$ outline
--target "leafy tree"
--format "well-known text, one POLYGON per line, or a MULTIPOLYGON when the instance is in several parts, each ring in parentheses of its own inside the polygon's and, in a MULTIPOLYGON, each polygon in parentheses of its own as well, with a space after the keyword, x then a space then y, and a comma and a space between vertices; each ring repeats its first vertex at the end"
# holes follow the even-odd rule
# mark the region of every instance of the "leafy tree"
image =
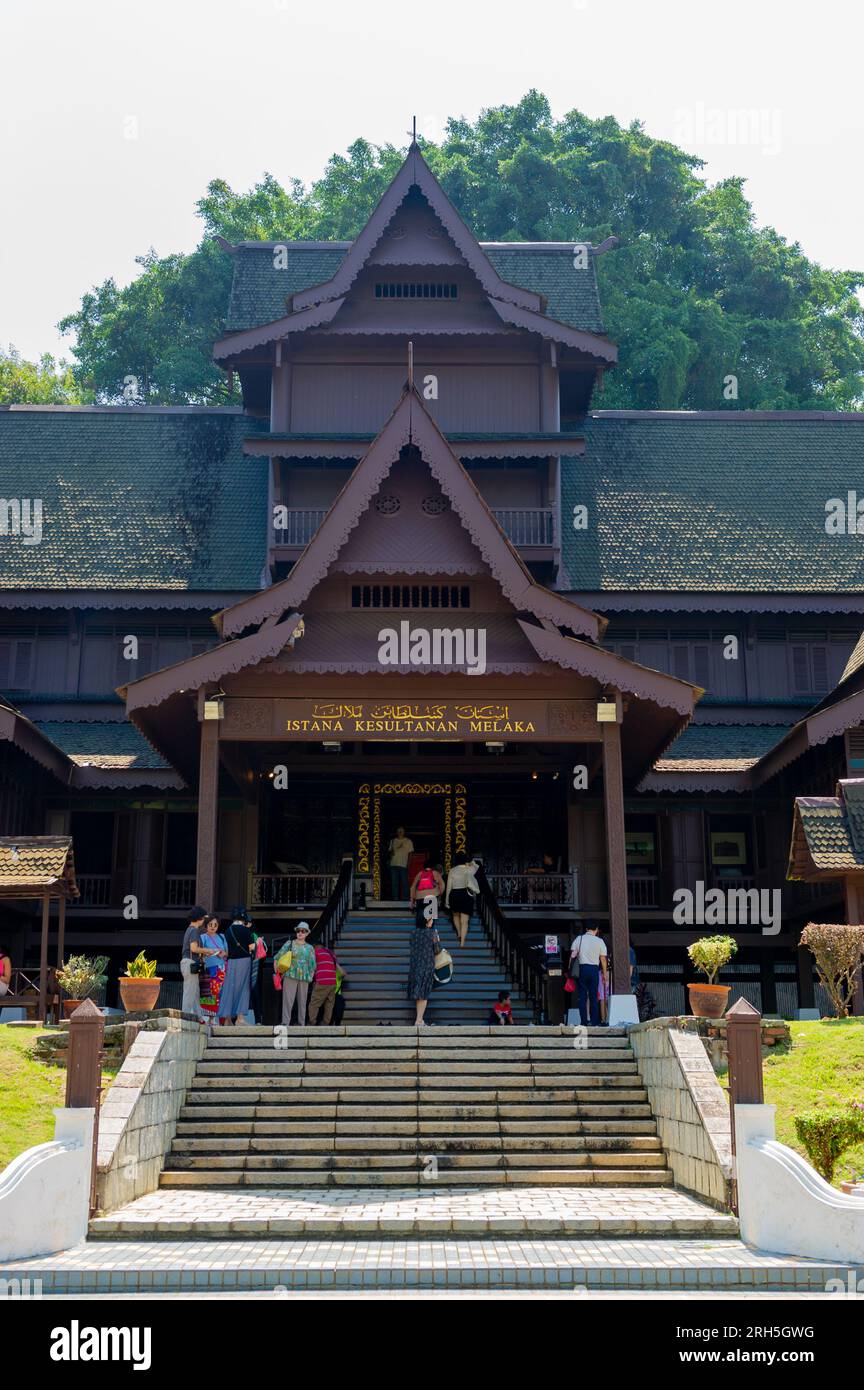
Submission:
MULTIPOLYGON (((740 178, 707 185, 698 159, 668 142, 652 139, 637 122, 623 128, 612 116, 594 120, 575 110, 556 122, 545 97, 533 90, 515 105, 485 109, 475 123, 451 118, 441 144, 424 143, 424 152, 449 197, 481 240, 602 240, 615 233, 621 245, 597 261, 607 332, 620 346, 620 361, 595 402, 606 407, 856 409, 864 403, 864 312, 857 296, 864 274, 821 268, 770 227, 757 227, 740 178)), ((398 149, 358 140, 329 161, 321 178, 307 189, 294 179, 285 188, 269 173, 247 193, 238 193, 222 180, 213 181, 198 204, 205 237, 192 255, 140 257, 141 275, 122 290, 111 280, 90 292, 60 327, 76 334, 77 382, 100 399, 123 399, 130 375, 139 383, 141 399, 162 402, 221 402, 227 399, 226 378, 211 362, 211 344, 222 332, 233 263, 211 239, 218 235, 230 240, 349 239, 359 232, 404 157, 398 149)))
POLYGON ((57 362, 50 354, 44 354, 37 363, 26 361, 11 344, 6 352, 0 349, 0 405, 17 404, 57 404, 82 403, 82 397, 71 367, 66 361, 57 362))

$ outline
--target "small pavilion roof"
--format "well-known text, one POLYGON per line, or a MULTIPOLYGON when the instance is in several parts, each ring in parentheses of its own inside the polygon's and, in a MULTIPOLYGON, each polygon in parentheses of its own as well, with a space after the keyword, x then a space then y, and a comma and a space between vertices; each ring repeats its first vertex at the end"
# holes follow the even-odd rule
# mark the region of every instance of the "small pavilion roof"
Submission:
POLYGON ((80 893, 76 884, 72 836, 19 836, 15 837, 0 837, 0 899, 40 898, 46 895, 67 898, 77 898, 80 893))
POLYGON ((853 872, 864 876, 864 779, 843 779, 838 784, 836 797, 796 797, 787 878, 794 880, 814 881, 820 879, 841 877, 853 872))

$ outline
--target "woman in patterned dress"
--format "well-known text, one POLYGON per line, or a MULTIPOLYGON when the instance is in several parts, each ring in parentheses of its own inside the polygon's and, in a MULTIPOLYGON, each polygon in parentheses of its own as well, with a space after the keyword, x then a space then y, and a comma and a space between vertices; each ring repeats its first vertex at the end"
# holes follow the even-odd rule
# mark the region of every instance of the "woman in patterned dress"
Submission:
POLYGON ((201 947, 216 953, 201 958, 201 969, 199 977, 200 991, 200 1007, 205 1020, 216 1020, 220 996, 225 976, 227 955, 227 942, 221 933, 219 921, 216 917, 211 917, 202 931, 200 938, 201 947))
POLYGON ((415 927, 411 937, 407 991, 408 998, 415 1001, 416 1009, 415 1027, 425 1027, 424 1016, 429 997, 432 991, 434 980, 434 960, 440 944, 432 916, 425 917, 418 911, 415 927))

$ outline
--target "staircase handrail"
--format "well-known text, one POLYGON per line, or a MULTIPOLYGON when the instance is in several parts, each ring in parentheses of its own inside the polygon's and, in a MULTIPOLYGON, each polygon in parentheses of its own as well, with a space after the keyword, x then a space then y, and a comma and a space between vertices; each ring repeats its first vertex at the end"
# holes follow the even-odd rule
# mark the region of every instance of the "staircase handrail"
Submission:
MULTIPOLYGON (((308 940, 312 944, 322 945, 332 949, 337 940, 353 902, 354 880, 354 864, 352 855, 344 855, 341 861, 339 872, 326 904, 310 930, 308 940)), ((285 943, 293 939, 293 935, 280 939, 274 938, 272 953, 274 958, 285 943)))
POLYGON ((480 889, 478 911, 481 923, 496 955, 516 988, 526 995, 533 1007, 535 1019, 549 1017, 548 980, 538 960, 539 953, 528 946, 506 917, 491 887, 482 865, 478 865, 475 874, 480 889))

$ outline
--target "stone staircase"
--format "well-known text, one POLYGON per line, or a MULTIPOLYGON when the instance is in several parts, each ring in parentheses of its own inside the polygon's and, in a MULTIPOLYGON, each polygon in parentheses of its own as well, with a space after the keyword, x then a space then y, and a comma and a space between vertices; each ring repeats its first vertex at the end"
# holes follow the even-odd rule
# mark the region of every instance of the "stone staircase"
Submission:
POLYGON ((214 1030, 188 1093, 161 1179, 161 1187, 339 1187, 561 1185, 668 1186, 673 1182, 625 1030, 598 1028, 575 1034, 555 1028, 453 1026, 428 1029, 347 1025, 337 1028, 293 1028, 281 1034, 265 1027, 214 1030))
MULTIPOLYGON (((406 994, 411 934, 414 928, 413 919, 404 908, 349 912, 336 945, 337 956, 347 971, 345 1023, 413 1023, 416 1010, 406 994)), ((435 990, 429 1002, 425 1019, 430 1023, 486 1024, 499 990, 512 987, 478 921, 472 921, 465 947, 459 948, 457 935, 448 919, 442 917, 437 924, 442 944, 450 951, 454 962, 453 978, 447 986, 435 990)), ((512 1001, 516 1023, 532 1023, 532 1006, 518 991, 513 991, 512 1001)))

